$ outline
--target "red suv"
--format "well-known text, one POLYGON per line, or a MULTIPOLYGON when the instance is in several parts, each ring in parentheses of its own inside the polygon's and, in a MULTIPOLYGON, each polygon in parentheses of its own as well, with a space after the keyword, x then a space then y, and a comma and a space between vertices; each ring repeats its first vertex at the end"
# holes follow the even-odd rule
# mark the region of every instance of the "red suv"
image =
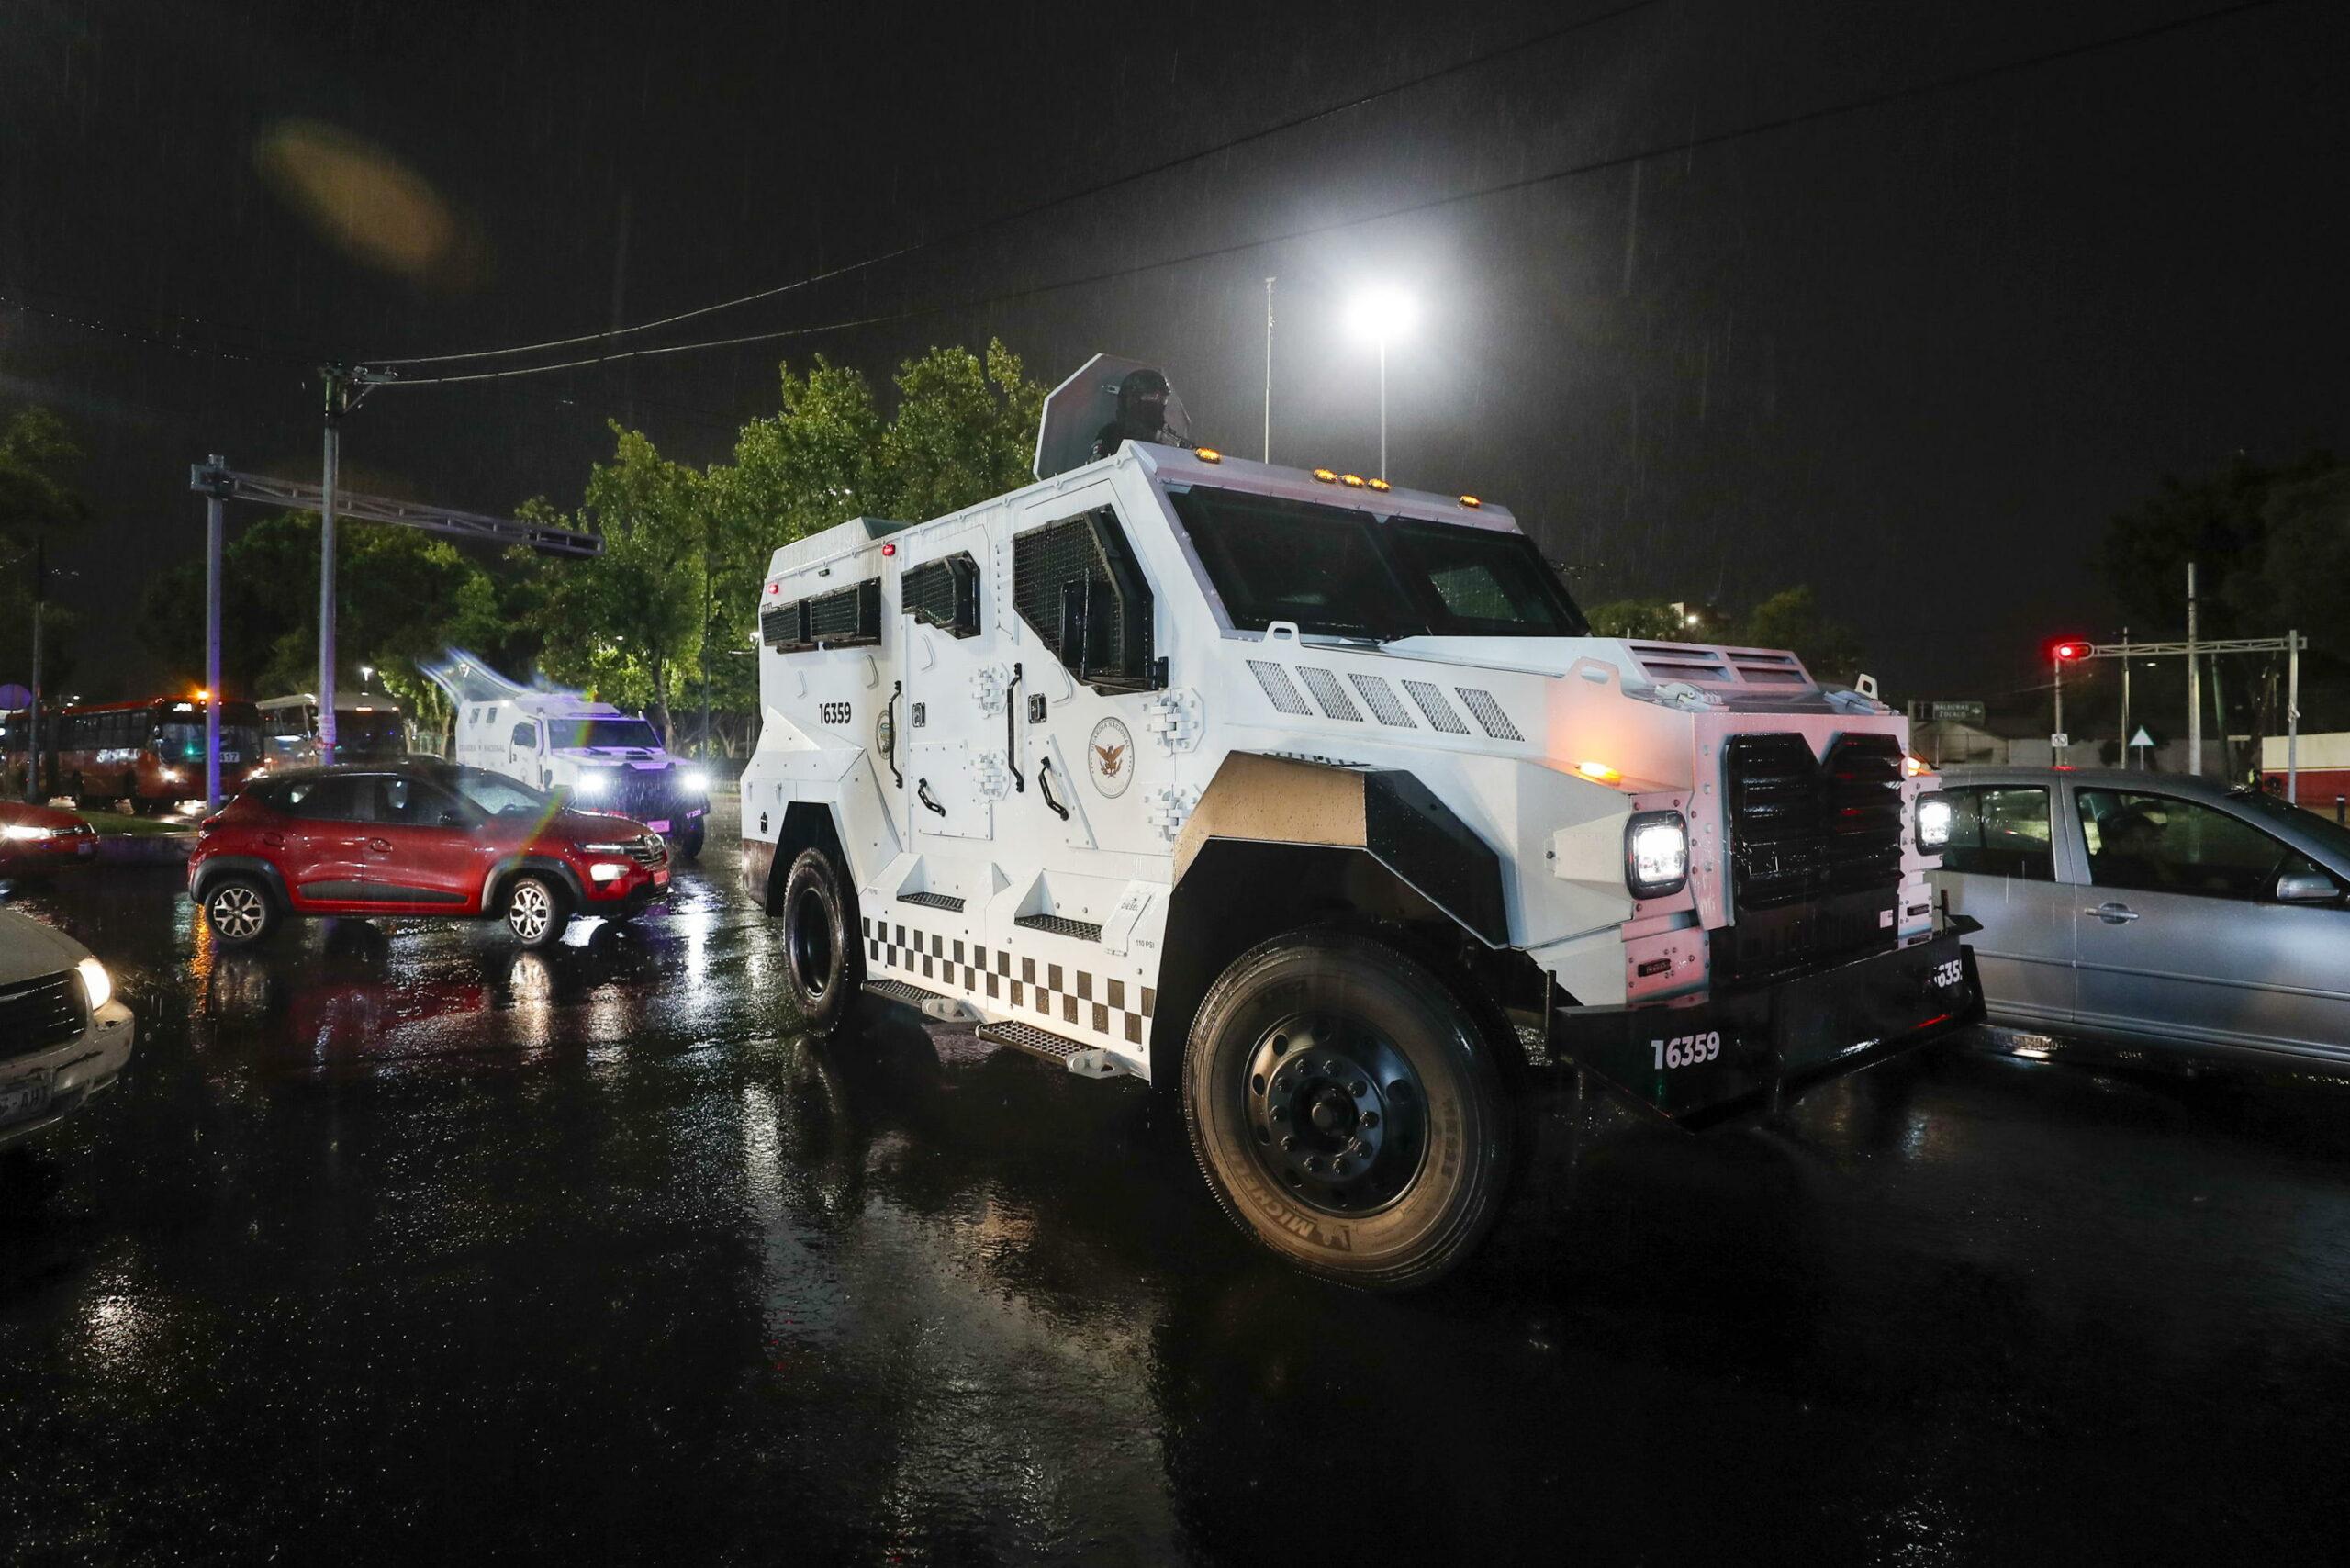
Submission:
POLYGON ((668 854, 659 835, 626 818, 567 811, 556 797, 503 776, 426 759, 392 764, 289 770, 253 783, 202 825, 189 865, 189 887, 218 940, 231 946, 257 941, 286 916, 442 915, 500 918, 525 946, 556 943, 575 913, 624 921, 667 893, 668 854))

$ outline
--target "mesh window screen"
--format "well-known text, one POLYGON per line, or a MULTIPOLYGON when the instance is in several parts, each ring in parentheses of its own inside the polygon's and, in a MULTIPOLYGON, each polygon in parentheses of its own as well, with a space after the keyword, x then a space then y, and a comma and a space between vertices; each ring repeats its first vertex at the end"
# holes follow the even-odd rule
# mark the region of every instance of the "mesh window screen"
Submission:
POLYGON ((924 624, 947 631, 957 637, 975 636, 979 629, 977 599, 978 568, 970 554, 963 553, 908 569, 901 580, 901 608, 924 624))

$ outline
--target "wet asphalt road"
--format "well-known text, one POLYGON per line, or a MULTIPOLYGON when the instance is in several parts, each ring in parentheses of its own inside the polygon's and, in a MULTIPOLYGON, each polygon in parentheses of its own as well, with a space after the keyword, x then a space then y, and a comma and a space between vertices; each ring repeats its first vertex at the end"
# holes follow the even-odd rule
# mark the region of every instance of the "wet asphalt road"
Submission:
POLYGON ((1295 1278, 1230 1233, 1191 1170, 1179 1118, 1131 1081, 1096 1085, 893 1010, 830 1045, 798 1038, 775 981, 776 946, 717 846, 666 913, 624 932, 583 924, 548 958, 520 954, 487 924, 316 924, 249 956, 215 953, 170 872, 105 868, 10 901, 69 928, 106 958, 140 1021, 140 1051, 123 1084, 37 1151, 0 1163, 0 1561, 416 1562, 484 1558, 738 1562, 1749 1562, 2339 1561, 2350 1510, 2350 1092, 2331 1084, 2150 1073, 1942 1049, 1822 1092, 1779 1127, 1688 1138, 1602 1106, 1552 1121, 1541 1171, 1483 1258, 1434 1294, 1366 1298, 1295 1278))

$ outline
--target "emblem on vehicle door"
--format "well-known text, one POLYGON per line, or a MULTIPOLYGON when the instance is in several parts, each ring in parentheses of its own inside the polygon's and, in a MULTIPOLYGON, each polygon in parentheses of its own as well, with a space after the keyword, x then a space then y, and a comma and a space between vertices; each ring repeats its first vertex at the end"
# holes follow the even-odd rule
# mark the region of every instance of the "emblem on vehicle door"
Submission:
POLYGON ((1106 798, 1115 798, 1123 794, 1132 782, 1133 774, 1131 736, 1125 723, 1114 718, 1106 718, 1096 725, 1088 740, 1088 770, 1098 791, 1106 798))

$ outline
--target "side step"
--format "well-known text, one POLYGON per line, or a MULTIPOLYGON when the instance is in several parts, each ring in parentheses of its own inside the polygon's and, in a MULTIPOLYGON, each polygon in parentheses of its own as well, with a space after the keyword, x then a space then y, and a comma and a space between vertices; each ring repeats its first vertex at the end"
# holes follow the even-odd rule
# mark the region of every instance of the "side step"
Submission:
POLYGON ((962 1001, 896 980, 866 980, 864 990, 889 1000, 915 1008, 927 1016, 945 1022, 969 1022, 978 1017, 977 1011, 962 1001))
POLYGON ((1016 917, 1013 924, 1020 928, 1038 931, 1087 942, 1100 943, 1103 927, 1099 924, 1065 919, 1057 916, 1038 914, 1016 917))
POLYGON ((1008 1047, 1066 1068, 1070 1072, 1096 1079, 1113 1077, 1126 1070, 1106 1052, 1018 1022, 982 1024, 975 1032, 978 1038, 997 1045, 1008 1047))

